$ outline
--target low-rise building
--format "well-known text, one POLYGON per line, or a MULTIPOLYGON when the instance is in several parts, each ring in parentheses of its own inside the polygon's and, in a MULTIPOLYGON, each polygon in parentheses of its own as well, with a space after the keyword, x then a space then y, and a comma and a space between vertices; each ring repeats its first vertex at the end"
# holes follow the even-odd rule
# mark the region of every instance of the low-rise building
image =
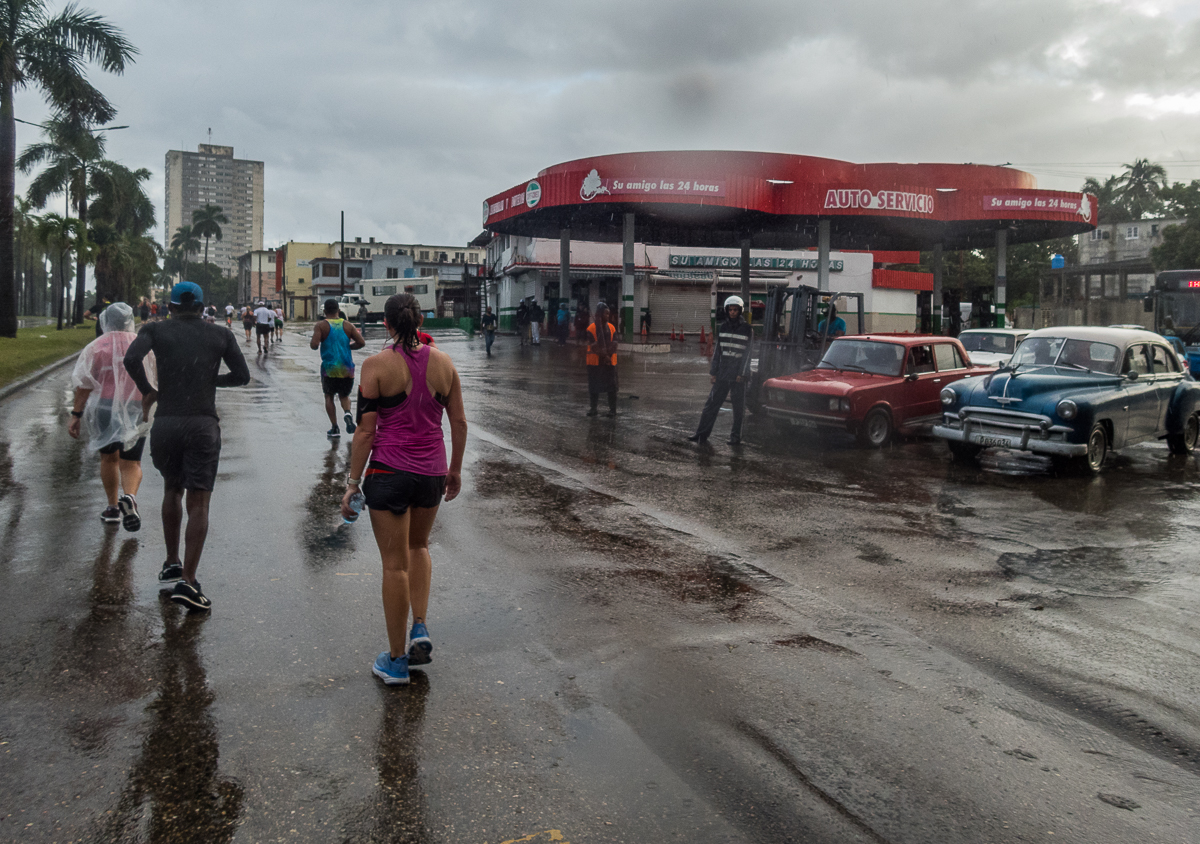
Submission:
POLYGON ((270 299, 281 300, 281 290, 277 291, 277 257, 275 248, 261 250, 255 250, 238 256, 238 300, 243 303, 270 299))
MULTIPOLYGON (((583 303, 592 314, 598 301, 618 308, 622 276, 622 244, 570 241, 569 289, 560 289, 560 244, 558 240, 499 235, 488 244, 488 304, 493 306, 503 329, 512 329, 516 310, 522 300, 534 300, 548 313, 564 298, 573 312, 583 303)), ((634 253, 634 308, 639 330, 642 316, 650 312, 652 334, 667 334, 676 329, 691 335, 710 328, 726 295, 741 294, 739 249, 684 247, 636 243, 634 253)), ((850 328, 859 331, 918 331, 922 314, 928 314, 932 275, 887 269, 889 264, 919 262, 919 253, 874 253, 845 251, 830 253, 830 291, 863 293, 865 325, 850 328)), ((817 285, 817 254, 815 250, 751 250, 750 302, 764 297, 769 286, 817 285)))
MULTIPOLYGON (((436 312, 452 307, 456 314, 462 310, 464 273, 476 287, 485 249, 480 245, 452 246, 406 243, 385 243, 372 238, 356 237, 344 243, 347 288, 363 279, 386 278, 389 268, 397 270, 402 278, 425 278, 436 293, 436 312), (407 277, 401 270, 411 272, 407 277)), ((289 318, 304 320, 317 318, 320 310, 319 301, 342 290, 341 275, 342 242, 320 243, 288 241, 276 251, 281 290, 289 318), (313 261, 320 261, 320 266, 314 275, 313 261)))

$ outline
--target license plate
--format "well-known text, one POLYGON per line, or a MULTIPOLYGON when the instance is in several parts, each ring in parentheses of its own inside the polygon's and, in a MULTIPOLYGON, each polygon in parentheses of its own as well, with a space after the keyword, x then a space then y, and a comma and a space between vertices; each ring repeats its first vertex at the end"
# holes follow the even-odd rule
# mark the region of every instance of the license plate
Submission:
POLYGON ((1005 438, 981 436, 978 441, 980 445, 986 446, 1003 447, 1010 447, 1011 444, 1009 440, 1005 438))
POLYGON ((817 424, 811 420, 798 418, 791 418, 790 421, 793 426, 805 428, 816 428, 817 424))

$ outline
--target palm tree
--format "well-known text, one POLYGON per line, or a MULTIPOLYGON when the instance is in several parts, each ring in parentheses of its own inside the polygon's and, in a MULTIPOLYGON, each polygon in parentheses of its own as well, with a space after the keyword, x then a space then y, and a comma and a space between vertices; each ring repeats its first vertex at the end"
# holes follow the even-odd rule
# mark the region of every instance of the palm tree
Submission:
POLYGON ((1092 177, 1087 178, 1082 187, 1082 192, 1091 194, 1097 197, 1098 201, 1097 224, 1105 224, 1123 222, 1130 219, 1129 213, 1120 196, 1119 176, 1108 176, 1103 183, 1092 177))
MULTIPOLYGON (((17 159, 17 167, 25 174, 42 164, 47 166, 32 180, 26 194, 36 208, 44 208, 50 195, 61 191, 67 200, 68 209, 74 201, 77 215, 83 225, 82 231, 86 232, 91 171, 104 161, 105 139, 74 115, 60 112, 42 125, 46 140, 28 146, 17 159)), ((81 249, 77 253, 75 307, 71 322, 82 322, 86 264, 85 251, 81 249)))
POLYGON ((1124 164, 1125 172, 1118 177, 1119 190, 1118 194, 1122 203, 1129 211, 1134 221, 1162 213, 1162 193, 1166 186, 1167 175, 1164 167, 1145 159, 1136 159, 1133 164, 1124 164))
POLYGON ((205 274, 207 278, 208 254, 208 246, 210 237, 215 237, 219 242, 222 238, 222 232, 220 224, 229 224, 228 216, 224 215, 221 207, 207 204, 204 208, 193 211, 193 223, 192 230, 195 235, 204 238, 204 258, 205 274))
POLYGON ((66 288, 65 268, 69 255, 79 240, 80 226, 78 221, 54 213, 50 213, 39 218, 36 227, 36 236, 47 252, 56 257, 59 270, 58 282, 55 286, 55 302, 58 330, 63 329, 64 303, 66 288))
POLYGON ((96 244, 95 271, 97 290, 118 299, 132 301, 130 297, 145 295, 158 271, 162 248, 149 233, 156 227, 155 209, 141 184, 152 176, 147 169, 132 170, 111 161, 101 161, 92 169, 91 189, 96 198, 92 205, 93 225, 88 237, 96 244))
POLYGON ((171 250, 176 254, 180 281, 185 280, 187 259, 188 255, 196 253, 200 248, 200 241, 192 226, 182 225, 177 228, 171 242, 171 250))
POLYGON ((32 86, 40 89, 50 103, 93 124, 109 122, 115 115, 115 110, 102 93, 88 82, 83 71, 84 62, 95 61, 107 72, 121 73, 137 52, 118 30, 95 13, 70 5, 53 18, 46 13, 45 0, 3 0, 0 4, 0 336, 16 337, 17 324, 14 261, 14 225, 16 134, 14 96, 17 90, 32 86))

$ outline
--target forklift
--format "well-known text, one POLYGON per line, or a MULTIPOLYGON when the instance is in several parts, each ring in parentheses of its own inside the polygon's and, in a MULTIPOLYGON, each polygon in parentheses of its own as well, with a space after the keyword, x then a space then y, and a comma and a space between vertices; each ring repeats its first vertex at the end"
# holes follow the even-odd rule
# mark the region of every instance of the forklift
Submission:
POLYGON ((788 287, 776 285, 768 288, 762 325, 762 335, 756 341, 757 367, 752 370, 747 395, 747 407, 756 414, 761 407, 761 388, 767 379, 812 369, 819 362, 831 340, 829 333, 831 325, 838 314, 835 302, 839 299, 851 300, 857 304, 857 324, 851 332, 849 324, 847 333, 861 333, 865 322, 864 299, 862 292, 828 292, 809 286, 788 287), (823 319, 826 323, 822 331, 817 331, 823 319))

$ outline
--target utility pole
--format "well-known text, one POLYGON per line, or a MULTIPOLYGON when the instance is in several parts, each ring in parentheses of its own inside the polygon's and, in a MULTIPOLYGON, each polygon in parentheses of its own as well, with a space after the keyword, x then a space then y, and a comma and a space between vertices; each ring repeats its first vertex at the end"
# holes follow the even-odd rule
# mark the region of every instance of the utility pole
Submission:
POLYGON ((344 211, 341 211, 341 218, 340 251, 339 249, 340 261, 340 277, 339 294, 344 296, 345 290, 345 244, 344 221, 344 211))

